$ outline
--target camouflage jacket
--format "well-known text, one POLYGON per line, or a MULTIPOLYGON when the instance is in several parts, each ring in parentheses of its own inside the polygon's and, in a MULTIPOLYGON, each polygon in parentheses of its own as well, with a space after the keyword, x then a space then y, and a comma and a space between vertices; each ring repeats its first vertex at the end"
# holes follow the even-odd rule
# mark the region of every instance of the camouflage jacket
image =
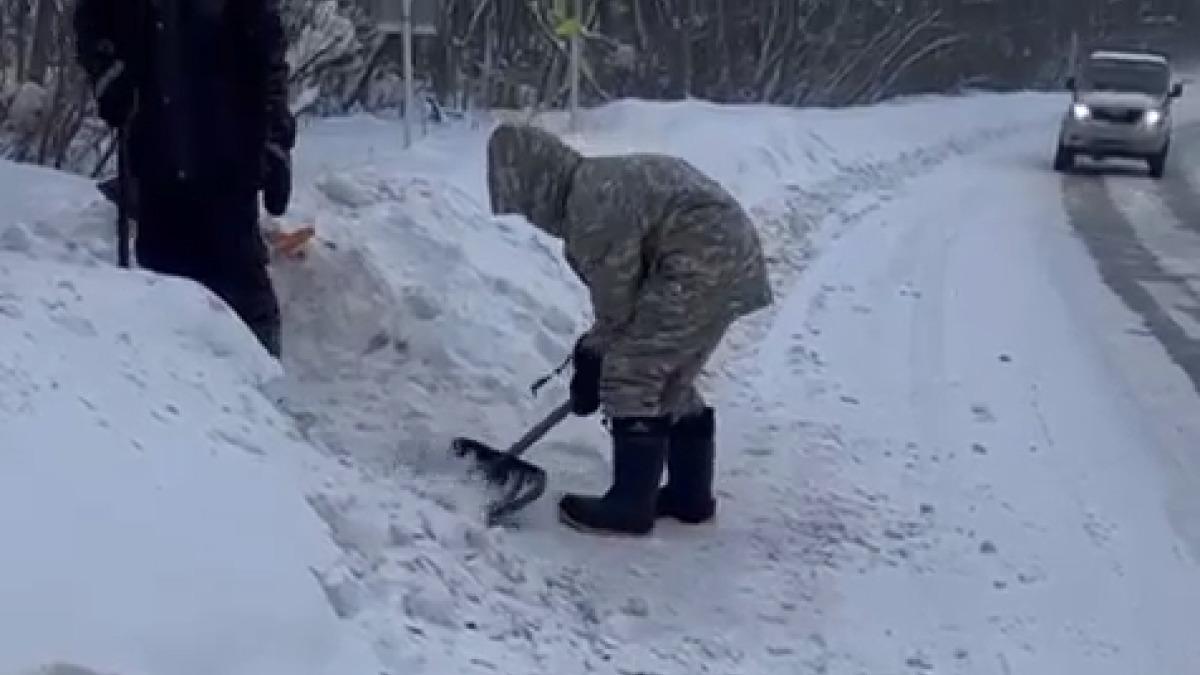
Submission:
POLYGON ((644 154, 585 158, 550 133, 534 127, 503 124, 494 131, 488 144, 488 185, 494 214, 521 214, 546 233, 563 240, 566 259, 590 291, 596 322, 586 336, 589 345, 603 352, 618 338, 639 304, 643 283, 668 263, 685 285, 694 278, 696 289, 682 288, 679 293, 695 321, 723 318, 730 321, 771 304, 772 294, 760 242, 752 221, 728 192, 684 160, 664 155, 644 154))

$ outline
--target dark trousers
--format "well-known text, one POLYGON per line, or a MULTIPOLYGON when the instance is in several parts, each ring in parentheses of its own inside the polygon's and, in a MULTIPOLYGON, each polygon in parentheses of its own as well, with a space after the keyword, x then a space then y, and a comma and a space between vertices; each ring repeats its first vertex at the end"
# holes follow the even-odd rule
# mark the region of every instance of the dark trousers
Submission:
POLYGON ((143 180, 138 182, 138 222, 135 252, 140 266, 156 272, 189 278, 205 286, 230 306, 270 353, 279 358, 281 351, 280 309, 277 296, 267 269, 268 253, 258 226, 258 196, 255 190, 226 185, 200 186, 180 183, 143 180))

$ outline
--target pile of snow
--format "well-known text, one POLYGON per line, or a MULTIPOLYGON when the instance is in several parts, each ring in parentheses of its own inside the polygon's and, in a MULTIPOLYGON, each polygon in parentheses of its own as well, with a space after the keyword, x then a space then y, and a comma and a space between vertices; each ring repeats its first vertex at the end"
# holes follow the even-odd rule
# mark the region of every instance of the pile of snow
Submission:
MULTIPOLYGON (((0 673, 18 673, 58 663, 97 673, 375 673, 375 659, 331 610, 317 580, 336 567, 340 553, 305 500, 305 460, 317 458, 258 389, 264 380, 278 376, 278 368, 220 302, 189 282, 37 261, 9 252, 0 254, 0 465, 0 532, 5 533, 0 562, 0 673)), ((27 172, 4 166, 7 174, 27 172)))
POLYGON ((108 206, 98 203, 101 196, 92 183, 79 177, 37 166, 5 162, 0 163, 0 250, 23 254, 38 259, 48 259, 88 266, 107 264, 115 260, 115 232, 114 217, 108 206))

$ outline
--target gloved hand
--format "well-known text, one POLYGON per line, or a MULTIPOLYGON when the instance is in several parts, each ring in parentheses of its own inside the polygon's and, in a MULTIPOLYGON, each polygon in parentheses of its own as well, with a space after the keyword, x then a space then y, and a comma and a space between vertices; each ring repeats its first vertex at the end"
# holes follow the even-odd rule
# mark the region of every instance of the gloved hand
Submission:
POLYGON ((286 212, 290 197, 292 185, 291 158, 289 152, 278 144, 269 141, 264 148, 262 163, 262 182, 264 207, 270 215, 277 217, 281 216, 286 212))
POLYGON ((574 369, 570 384, 572 411, 577 416, 590 416, 598 410, 600 405, 600 394, 599 390, 603 361, 603 356, 587 348, 582 338, 577 342, 573 351, 573 359, 574 369))
POLYGON ((134 87, 122 61, 114 61, 112 66, 100 77, 96 84, 95 93, 99 115, 111 128, 119 128, 123 126, 132 111, 134 100, 134 87))

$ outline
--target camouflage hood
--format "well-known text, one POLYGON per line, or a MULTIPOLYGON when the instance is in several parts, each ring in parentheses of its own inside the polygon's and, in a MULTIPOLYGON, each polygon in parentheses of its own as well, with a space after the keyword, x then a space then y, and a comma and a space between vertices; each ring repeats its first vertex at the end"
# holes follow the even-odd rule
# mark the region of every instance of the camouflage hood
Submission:
POLYGON ((582 156, 553 135, 536 127, 501 124, 492 134, 488 144, 488 160, 487 175, 492 212, 498 215, 507 214, 521 214, 540 229, 553 236, 562 238, 564 234, 565 206, 573 174, 582 160, 582 156))

